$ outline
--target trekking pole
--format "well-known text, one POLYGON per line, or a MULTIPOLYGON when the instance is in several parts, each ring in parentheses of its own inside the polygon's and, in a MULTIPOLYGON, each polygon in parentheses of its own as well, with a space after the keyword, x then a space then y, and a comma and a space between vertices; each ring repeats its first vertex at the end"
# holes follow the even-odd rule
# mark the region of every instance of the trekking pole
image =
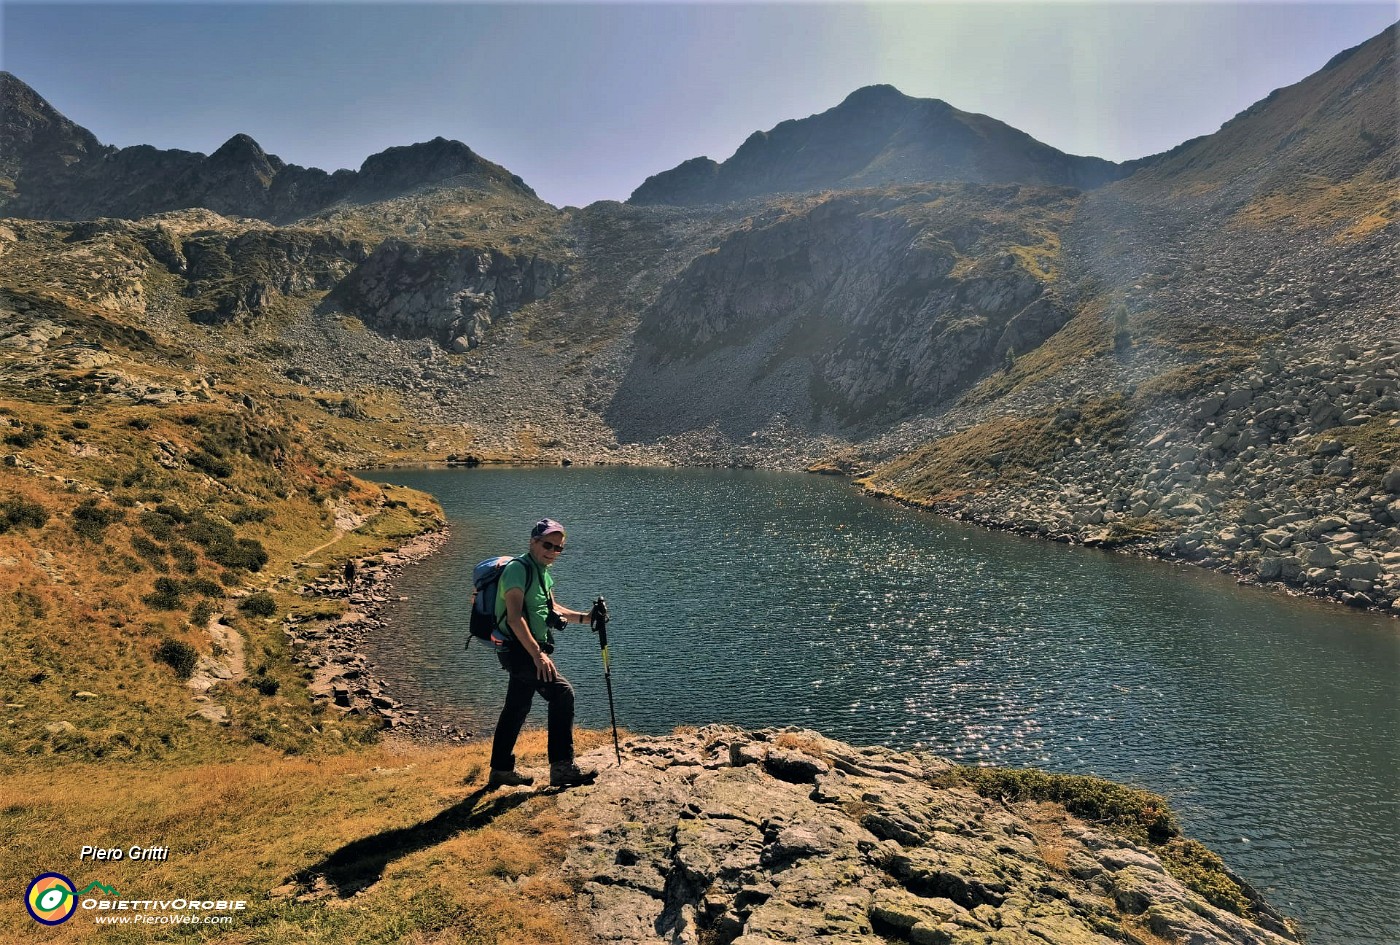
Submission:
POLYGON ((614 743, 618 766, 622 765, 611 682, 607 634, 608 613, 605 599, 600 596, 595 601, 589 615, 593 631, 598 634, 604 671, 614 743))

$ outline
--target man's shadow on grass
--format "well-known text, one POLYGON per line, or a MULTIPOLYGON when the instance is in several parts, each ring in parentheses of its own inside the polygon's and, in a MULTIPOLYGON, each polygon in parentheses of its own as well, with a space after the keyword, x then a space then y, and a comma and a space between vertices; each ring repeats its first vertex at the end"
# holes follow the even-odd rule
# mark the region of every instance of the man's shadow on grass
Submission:
POLYGON ((484 787, 428 820, 413 826, 389 830, 350 842, 318 862, 293 875, 287 882, 300 889, 309 890, 320 888, 323 881, 339 898, 348 898, 378 882, 390 862, 423 849, 440 844, 465 831, 478 829, 535 796, 535 792, 519 791, 502 794, 477 807, 495 789, 484 787))

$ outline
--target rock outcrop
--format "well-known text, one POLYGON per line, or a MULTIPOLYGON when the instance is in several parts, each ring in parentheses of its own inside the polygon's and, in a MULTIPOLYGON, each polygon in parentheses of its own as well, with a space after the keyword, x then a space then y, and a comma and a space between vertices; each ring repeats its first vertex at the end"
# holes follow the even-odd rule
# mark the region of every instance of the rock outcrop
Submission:
POLYGON ((891 422, 947 401, 1011 351, 1031 349, 1061 327, 1071 314, 1049 289, 1048 270, 1056 251, 1043 234, 1074 207, 1074 192, 1058 188, 943 186, 827 196, 787 209, 773 206, 725 237, 714 251, 698 255, 642 316, 638 357, 611 410, 622 436, 644 438, 696 429, 717 421, 724 433, 746 437, 781 413, 799 426, 822 430, 891 422))
POLYGON ((460 354, 478 345, 488 327, 499 318, 543 296, 563 282, 568 274, 558 262, 538 256, 514 256, 495 250, 458 246, 425 246, 391 238, 381 243, 372 254, 337 286, 327 301, 327 307, 345 310, 377 330, 409 338, 432 338, 460 354))
POLYGON ((815 943, 944 945, 1040 942, 1087 945, 1153 940, 1274 945, 1298 941, 1289 925, 1252 890, 1224 871, 1245 904, 1244 916, 1212 904, 1177 877, 1153 850, 1072 817, 1060 805, 987 799, 958 782, 949 763, 926 753, 854 747, 800 730, 746 732, 717 726, 669 737, 628 739, 624 767, 613 767, 611 745, 588 759, 604 769, 595 785, 567 791, 557 803, 576 819, 579 836, 565 863, 566 874, 581 887, 580 903, 595 936, 603 942, 747 945, 815 943))

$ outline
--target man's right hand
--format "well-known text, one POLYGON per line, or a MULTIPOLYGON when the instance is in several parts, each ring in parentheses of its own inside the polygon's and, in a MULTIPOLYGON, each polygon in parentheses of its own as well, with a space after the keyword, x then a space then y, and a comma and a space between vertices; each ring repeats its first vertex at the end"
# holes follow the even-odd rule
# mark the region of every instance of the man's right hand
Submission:
POLYGON ((541 651, 535 661, 537 672, 537 678, 544 682, 552 682, 556 680, 557 676, 557 670, 550 657, 541 651))

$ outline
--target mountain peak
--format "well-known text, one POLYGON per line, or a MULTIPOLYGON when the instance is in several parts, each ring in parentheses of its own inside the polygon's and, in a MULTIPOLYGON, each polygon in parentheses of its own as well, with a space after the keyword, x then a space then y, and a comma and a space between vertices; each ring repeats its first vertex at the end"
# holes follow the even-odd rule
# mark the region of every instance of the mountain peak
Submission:
POLYGON ((278 157, 269 154, 250 136, 242 132, 233 136, 210 156, 209 162, 214 165, 247 165, 260 170, 277 170, 286 165, 278 157))
POLYGON ((837 106, 806 118, 781 122, 771 130, 752 133, 730 159, 716 166, 692 160, 649 178, 631 195, 630 203, 685 205, 728 202, 769 195, 951 181, 1093 187, 1124 174, 1111 162, 1068 155, 994 119, 963 112, 941 100, 909 97, 890 84, 877 84, 855 90, 837 106))
POLYGON ((8 71, 0 71, 0 177, 15 177, 24 166, 32 164, 48 168, 60 168, 103 152, 103 147, 92 134, 67 119, 28 85, 8 71))
POLYGON ((226 156, 234 156, 241 157, 245 156, 266 157, 266 153, 252 137, 244 133, 238 133, 233 136, 218 149, 214 153, 213 157, 226 156))
POLYGON ((366 158, 360 169, 357 187, 361 199, 391 192, 400 192, 466 175, 484 184, 500 184, 535 197, 534 192, 517 176, 478 155, 464 143, 439 136, 429 141, 390 148, 366 158))
POLYGON ((888 84, 876 84, 857 89, 848 95, 838 107, 881 105, 879 104, 913 102, 918 100, 904 94, 895 87, 888 84))

